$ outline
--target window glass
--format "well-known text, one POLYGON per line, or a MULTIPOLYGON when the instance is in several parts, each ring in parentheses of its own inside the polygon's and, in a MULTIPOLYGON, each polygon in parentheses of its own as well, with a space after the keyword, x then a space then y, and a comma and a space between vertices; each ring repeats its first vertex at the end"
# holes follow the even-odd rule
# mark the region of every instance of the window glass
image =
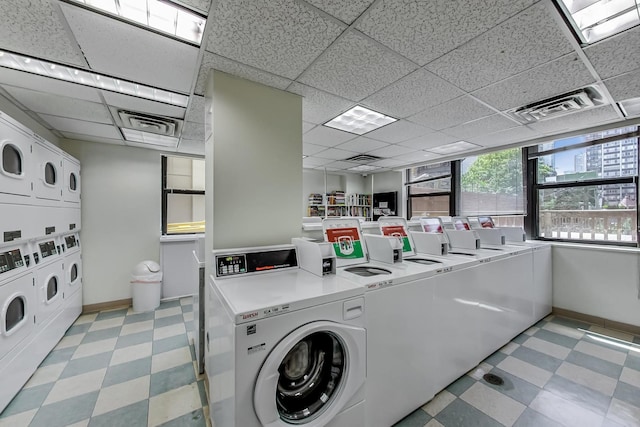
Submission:
POLYGON ((167 157, 167 188, 173 189, 192 190, 205 190, 205 163, 204 159, 195 159, 179 157, 167 157))
POLYGON ((70 173, 69 180, 69 189, 72 191, 76 191, 77 189, 77 179, 75 174, 74 173, 70 173))
POLYGON ((205 198, 204 194, 168 194, 167 199, 167 233, 189 233, 204 232, 205 210, 205 198))
POLYGON ((522 158, 521 149, 514 148, 490 153, 478 156, 468 157, 461 162, 461 178, 460 215, 466 216, 477 215, 525 214, 525 202, 523 180, 522 158))
POLYGON ((165 156, 162 161, 167 165, 162 167, 164 172, 163 205, 163 233, 170 234, 204 233, 205 229, 205 159, 173 156, 165 156))
POLYGON ((70 280, 72 283, 75 282, 78 276, 78 268, 76 264, 74 264, 71 269, 70 274, 70 280))
POLYGON ((442 176, 446 176, 451 174, 451 162, 444 162, 436 164, 420 166, 408 169, 408 182, 413 182, 437 178, 442 176))
POLYGON ((6 314, 5 323, 5 329, 7 332, 11 330, 15 327, 24 319, 25 315, 25 302, 23 297, 16 297, 9 303, 6 314))
POLYGON ((420 216, 430 216, 434 217, 441 216, 449 216, 450 196, 448 195, 442 195, 426 197, 416 197, 411 199, 411 210, 409 218, 420 216))
POLYGON ((49 280, 47 284, 47 301, 49 301, 55 297, 58 293, 58 282, 57 277, 53 276, 49 280))
POLYGON ((452 166, 451 162, 436 163, 438 164, 426 165, 407 169, 407 193, 409 205, 408 212, 408 218, 419 216, 445 216, 450 214, 450 194, 452 190, 451 186, 452 166))
POLYGON ((45 168, 44 175, 46 184, 55 185, 57 179, 56 178, 56 171, 55 166, 51 163, 46 163, 45 168))
POLYGON ((2 167, 5 172, 10 173, 16 175, 22 175, 22 160, 19 152, 13 145, 8 144, 3 147, 2 154, 2 167))

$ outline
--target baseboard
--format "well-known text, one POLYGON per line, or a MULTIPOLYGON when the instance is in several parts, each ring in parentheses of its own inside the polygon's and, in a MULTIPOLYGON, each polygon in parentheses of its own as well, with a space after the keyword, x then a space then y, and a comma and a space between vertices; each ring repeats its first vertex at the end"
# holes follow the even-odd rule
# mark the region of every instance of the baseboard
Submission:
POLYGON ((629 333, 640 336, 640 326, 615 321, 595 316, 585 314, 577 312, 556 307, 552 307, 552 314, 586 322, 605 328, 629 333))
POLYGON ((129 299, 125 299, 107 302, 94 304, 84 305, 82 312, 84 314, 93 313, 105 310, 109 310, 125 308, 132 306, 132 298, 127 298, 129 299))

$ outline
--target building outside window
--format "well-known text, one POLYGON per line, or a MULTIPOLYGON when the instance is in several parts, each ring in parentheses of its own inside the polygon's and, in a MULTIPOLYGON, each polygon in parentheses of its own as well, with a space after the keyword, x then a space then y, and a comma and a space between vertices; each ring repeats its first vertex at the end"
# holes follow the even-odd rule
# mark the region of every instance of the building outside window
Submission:
POLYGON ((408 201, 408 218, 414 217, 427 216, 437 217, 440 216, 448 216, 453 211, 452 185, 453 177, 452 168, 454 167, 452 162, 437 163, 439 164, 428 165, 407 169, 406 182, 408 201))
POLYGON ((205 163, 204 159, 191 158, 174 156, 162 156, 162 234, 204 233, 205 229, 205 163))

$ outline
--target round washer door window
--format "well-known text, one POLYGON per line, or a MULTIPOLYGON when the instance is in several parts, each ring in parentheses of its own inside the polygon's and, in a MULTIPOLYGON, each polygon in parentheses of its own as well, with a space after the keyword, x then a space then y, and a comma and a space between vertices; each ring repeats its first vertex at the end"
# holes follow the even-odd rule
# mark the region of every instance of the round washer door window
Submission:
POLYGON ((346 360, 345 350, 341 341, 333 333, 326 331, 321 331, 310 334, 298 341, 283 359, 278 369, 279 374, 276 399, 277 409, 281 419, 291 424, 300 424, 317 417, 331 402, 345 376, 346 360))

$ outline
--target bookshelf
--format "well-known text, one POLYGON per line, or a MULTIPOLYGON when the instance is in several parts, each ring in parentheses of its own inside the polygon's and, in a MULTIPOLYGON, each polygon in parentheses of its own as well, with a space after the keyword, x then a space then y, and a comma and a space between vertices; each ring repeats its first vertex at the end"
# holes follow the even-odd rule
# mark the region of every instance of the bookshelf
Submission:
POLYGON ((372 207, 371 203, 372 199, 370 194, 350 194, 347 196, 344 191, 337 190, 326 194, 316 193, 309 194, 308 203, 307 216, 312 217, 337 217, 346 216, 363 217, 370 221, 372 217, 372 207))

